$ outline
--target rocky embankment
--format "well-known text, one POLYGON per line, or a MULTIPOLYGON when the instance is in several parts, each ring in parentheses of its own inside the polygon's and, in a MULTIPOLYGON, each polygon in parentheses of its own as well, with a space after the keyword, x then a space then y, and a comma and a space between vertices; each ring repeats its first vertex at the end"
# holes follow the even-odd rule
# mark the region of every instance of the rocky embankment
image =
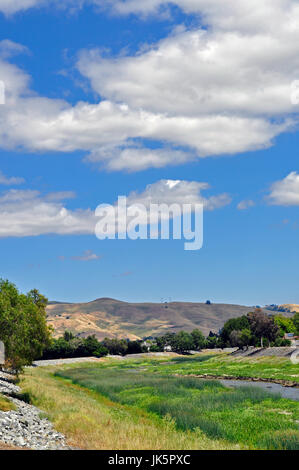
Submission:
POLYGON ((0 371, 0 393, 6 396, 15 404, 17 410, 5 412, 0 411, 0 442, 20 448, 27 448, 35 450, 69 450, 72 448, 67 445, 65 437, 54 429, 52 425, 47 419, 42 417, 42 412, 36 407, 26 403, 17 397, 21 392, 20 388, 14 384, 14 377, 10 374, 0 371))

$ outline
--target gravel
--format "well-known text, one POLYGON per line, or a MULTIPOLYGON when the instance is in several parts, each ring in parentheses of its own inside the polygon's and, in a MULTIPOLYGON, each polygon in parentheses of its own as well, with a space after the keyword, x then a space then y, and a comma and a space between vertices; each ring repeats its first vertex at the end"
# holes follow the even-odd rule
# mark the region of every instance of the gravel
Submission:
POLYGON ((11 446, 15 446, 21 448, 29 448, 35 450, 71 450, 72 448, 67 445, 65 437, 60 433, 55 430, 49 420, 41 416, 43 412, 34 406, 26 403, 15 396, 22 392, 19 387, 12 383, 13 377, 5 372, 0 372, 0 393, 7 396, 16 406, 16 411, 0 412, 0 442, 11 446))
POLYGON ((85 357, 81 358, 77 358, 63 359, 43 360, 39 360, 32 363, 34 367, 44 366, 59 365, 76 363, 89 362, 98 362, 99 360, 98 358, 92 357, 85 357))

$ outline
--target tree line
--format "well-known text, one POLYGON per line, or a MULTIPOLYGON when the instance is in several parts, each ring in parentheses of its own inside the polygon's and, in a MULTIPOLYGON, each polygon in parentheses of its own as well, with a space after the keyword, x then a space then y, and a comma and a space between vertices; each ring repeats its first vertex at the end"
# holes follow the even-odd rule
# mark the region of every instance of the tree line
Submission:
POLYGON ((143 340, 133 341, 126 339, 106 338, 100 342, 94 335, 83 338, 76 336, 71 331, 66 331, 62 338, 53 339, 53 330, 47 323, 46 308, 48 300, 35 289, 25 294, 20 293, 15 285, 6 280, 0 280, 0 340, 5 344, 6 358, 6 365, 18 372, 25 366, 30 365, 37 359, 52 359, 93 356, 102 357, 108 354, 113 355, 123 355, 150 352, 161 352, 168 349, 175 352, 183 354, 193 350, 233 347, 246 348, 250 346, 290 346, 290 341, 284 338, 285 333, 292 333, 299 336, 299 312, 290 318, 279 315, 269 316, 259 309, 242 316, 228 320, 217 334, 212 332, 206 338, 199 329, 194 329, 191 333, 184 331, 167 333, 161 336, 145 338, 143 340))
POLYGON ((99 358, 108 355, 116 355, 139 354, 137 353, 147 352, 147 349, 143 346, 141 341, 133 341, 122 339, 110 338, 106 338, 102 341, 98 340, 95 335, 91 335, 86 338, 77 337, 70 331, 66 331, 62 337, 52 340, 51 344, 44 350, 40 358, 44 360, 49 359, 55 359, 70 358, 94 356, 99 358))

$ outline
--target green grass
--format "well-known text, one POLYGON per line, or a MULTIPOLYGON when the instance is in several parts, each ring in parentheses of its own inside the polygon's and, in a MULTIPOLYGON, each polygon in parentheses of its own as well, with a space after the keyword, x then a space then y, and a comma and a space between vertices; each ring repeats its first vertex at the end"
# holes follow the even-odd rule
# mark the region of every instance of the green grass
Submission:
MULTIPOLYGON (((169 416, 163 417, 147 411, 140 406, 132 406, 113 401, 97 392, 74 384, 70 381, 54 376, 58 366, 27 368, 20 382, 23 392, 30 395, 32 403, 42 410, 57 430, 63 433, 67 438, 70 445, 76 448, 100 450, 213 450, 241 449, 239 445, 223 440, 211 439, 199 430, 195 431, 186 431, 178 429, 174 421, 169 416)), ((60 366, 65 372, 75 370, 78 364, 60 366)), ((83 365, 86 370, 90 369, 91 364, 87 363, 83 365)), ((121 390, 116 388, 115 393, 121 390)))
POLYGON ((197 358, 191 358, 191 361, 174 359, 172 364, 152 360, 146 361, 126 361, 122 363, 108 362, 100 366, 93 366, 65 369, 57 372, 57 376, 69 379, 74 383, 92 390, 116 403, 132 407, 138 410, 142 410, 161 418, 173 420, 178 430, 186 432, 202 432, 210 439, 221 440, 257 449, 295 448, 299 449, 299 432, 298 428, 299 412, 299 403, 284 399, 261 389, 250 387, 241 387, 237 389, 226 388, 217 381, 202 380, 190 377, 175 377, 167 374, 174 372, 172 367, 184 367, 185 371, 187 366, 193 368, 204 367, 208 362, 218 359, 214 357, 203 361, 197 358))
POLYGON ((275 434, 270 433, 261 440, 259 444, 261 447, 270 448, 274 450, 298 450, 298 433, 291 430, 292 431, 282 431, 275 434))
POLYGON ((222 376, 227 375, 237 377, 259 378, 277 380, 287 380, 299 383, 299 366, 292 363, 289 358, 268 357, 246 358, 235 357, 222 353, 213 355, 207 354, 202 354, 192 357, 174 358, 165 362, 153 363, 147 362, 148 369, 154 372, 160 372, 170 374, 189 375, 193 374, 196 375, 209 374, 217 376, 222 376))

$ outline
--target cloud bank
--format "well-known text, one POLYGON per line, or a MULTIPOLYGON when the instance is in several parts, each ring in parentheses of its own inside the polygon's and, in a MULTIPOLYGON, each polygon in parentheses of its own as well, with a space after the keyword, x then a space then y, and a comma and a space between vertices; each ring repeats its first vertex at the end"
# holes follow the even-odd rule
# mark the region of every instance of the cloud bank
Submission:
MULTIPOLYGON (((170 165, 184 164, 199 158, 247 152, 266 148, 272 145, 276 136, 293 128, 298 123, 298 107, 291 104, 291 83, 299 77, 299 1, 279 0, 225 2, 221 0, 143 1, 59 2, 60 6, 82 6, 88 3, 107 7, 120 14, 152 14, 172 3, 178 6, 186 12, 200 15, 201 23, 188 30, 181 25, 168 37, 141 49, 134 55, 117 57, 105 57, 97 50, 80 51, 77 68, 99 96, 99 103, 79 102, 72 107, 66 100, 55 100, 37 95, 30 87, 30 76, 8 60, 12 52, 21 52, 22 46, 6 41, 1 43, 0 76, 6 86, 6 105, 0 107, 0 147, 8 149, 20 148, 26 151, 49 152, 53 151, 70 152, 81 150, 86 152, 86 160, 112 171, 138 171, 170 165)), ((50 2, 31 2, 13 2, 17 9, 39 6, 50 2)), ((7 10, 12 2, 0 1, 0 10, 7 10)))

